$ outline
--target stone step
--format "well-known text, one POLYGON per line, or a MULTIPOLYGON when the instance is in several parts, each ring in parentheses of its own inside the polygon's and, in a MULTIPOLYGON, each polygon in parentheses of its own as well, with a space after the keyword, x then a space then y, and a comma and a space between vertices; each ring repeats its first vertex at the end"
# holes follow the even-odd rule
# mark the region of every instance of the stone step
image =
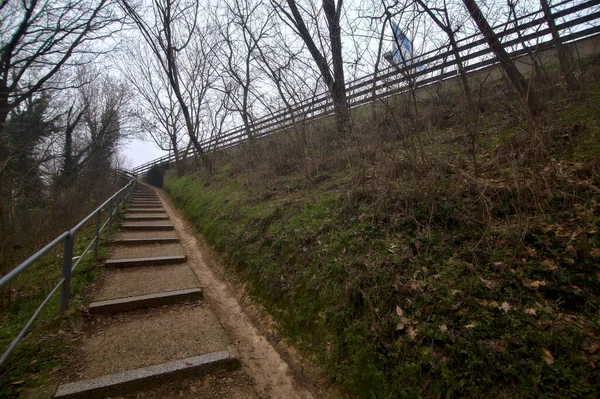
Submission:
POLYGON ((128 223, 124 223, 120 226, 122 230, 135 230, 142 231, 140 230, 151 231, 167 231, 174 230, 174 226, 169 224, 140 224, 128 223))
POLYGON ((60 385, 53 398, 69 399, 84 398, 104 398, 110 396, 121 396, 144 388, 151 384, 158 384, 177 379, 204 375, 225 370, 233 370, 240 367, 240 362, 227 350, 219 351, 169 362, 90 379, 60 385))
POLYGON ((165 209, 163 208, 132 208, 131 207, 127 208, 127 213, 165 213, 165 209))
POLYGON ((105 261, 105 266, 120 267, 131 267, 150 266, 167 265, 178 264, 186 262, 187 258, 183 255, 176 255, 174 256, 165 256, 142 258, 120 259, 109 259, 105 261))
POLYGON ((150 221, 165 220, 169 220, 169 218, 167 214, 155 214, 157 215, 153 215, 127 216, 127 215, 122 218, 126 221, 150 221))
POLYGON ((131 203, 130 206, 130 208, 134 208, 138 209, 145 208, 157 208, 162 206, 162 203, 148 203, 144 204, 136 203, 131 203))
POLYGON ((115 239, 110 242, 116 245, 141 245, 156 244, 160 244, 179 243, 179 237, 171 237, 165 238, 157 237, 155 238, 141 238, 119 239, 115 239))
POLYGON ((203 295, 202 290, 198 288, 188 289, 143 295, 93 302, 89 306, 89 310, 90 314, 103 314, 116 313, 141 309, 145 309, 189 301, 202 299, 203 295))

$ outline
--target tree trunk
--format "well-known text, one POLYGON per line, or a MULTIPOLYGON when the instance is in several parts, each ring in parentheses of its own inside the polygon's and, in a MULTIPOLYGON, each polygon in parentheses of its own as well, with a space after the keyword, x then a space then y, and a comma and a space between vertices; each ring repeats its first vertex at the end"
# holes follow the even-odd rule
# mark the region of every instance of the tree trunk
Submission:
POLYGON ((573 71, 574 68, 573 61, 568 50, 563 44, 553 16, 547 0, 539 0, 544 13, 544 17, 551 33, 558 57, 561 71, 570 90, 579 90, 579 85, 573 71))
POLYGON ((535 117, 539 112, 539 105, 535 94, 530 90, 526 79, 521 74, 508 54, 490 25, 474 0, 462 0, 476 24, 499 61, 501 66, 512 84, 522 97, 530 113, 535 117))

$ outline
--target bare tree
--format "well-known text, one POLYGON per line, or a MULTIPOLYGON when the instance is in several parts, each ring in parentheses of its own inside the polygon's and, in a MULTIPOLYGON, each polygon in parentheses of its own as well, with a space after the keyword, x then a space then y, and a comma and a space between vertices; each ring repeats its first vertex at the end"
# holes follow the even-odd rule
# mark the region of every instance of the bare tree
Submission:
POLYGON ((561 71, 570 90, 576 90, 580 87, 574 74, 574 63, 567 47, 562 42, 559 31, 556 26, 555 19, 547 0, 540 0, 540 3, 555 46, 559 61, 561 71))
POLYGON ((206 93, 216 77, 212 74, 213 64, 210 58, 214 53, 215 43, 211 42, 210 27, 201 30, 198 25, 199 9, 199 2, 191 0, 152 0, 151 18, 147 20, 129 0, 119 0, 119 4, 136 25, 167 78, 181 109, 189 139, 208 170, 211 171, 211 165, 198 136, 201 111, 206 93))
POLYGON ((468 110, 473 110, 473 100, 466 72, 464 68, 463 62, 456 39, 455 33, 450 19, 447 1, 443 0, 443 3, 441 7, 432 7, 423 0, 415 0, 419 7, 423 9, 436 24, 446 35, 449 41, 451 50, 455 60, 461 83, 462 88, 466 98, 468 110))
POLYGON ((518 92, 524 101, 529 112, 534 116, 539 113, 539 106, 537 98, 535 94, 531 89, 526 79, 521 74, 504 48, 498 37, 480 9, 474 0, 462 0, 467 9, 490 47, 494 53, 504 71, 514 87, 518 92))
MULTIPOLYGON (((266 10, 262 0, 251 1, 232 0, 227 5, 227 18, 223 21, 225 26, 220 27, 221 38, 225 45, 223 49, 225 53, 222 62, 223 72, 229 79, 225 92, 229 97, 234 110, 239 114, 243 122, 245 133, 251 144, 254 139, 252 129, 252 103, 251 96, 258 71, 254 64, 254 60, 258 58, 259 48, 259 43, 267 37, 271 26, 270 19, 272 11, 266 10), (237 94, 238 88, 241 93, 237 94)), ((257 95, 254 99, 261 100, 263 96, 257 95)))
MULTIPOLYGON (((6 130, 11 118, 17 118, 33 104, 46 101, 46 94, 52 91, 78 85, 68 75, 61 73, 64 69, 91 62, 99 55, 109 50, 106 45, 102 48, 96 45, 108 38, 120 29, 120 18, 110 0, 48 0, 44 1, 34 0, 8 1, 0 1, 0 143, 9 144, 11 141, 6 130)), ((15 180, 8 177, 8 171, 19 167, 15 163, 25 155, 27 147, 8 145, 5 152, 0 156, 0 256, 2 261, 6 261, 8 250, 8 236, 10 227, 7 223, 12 208, 15 180), (4 198, 6 193, 10 194, 10 198, 4 198)), ((35 156, 36 164, 29 169, 36 172, 40 162, 47 158, 47 154, 35 156)))
POLYGON ((64 66, 88 62, 102 52, 98 47, 94 48, 92 44, 100 42, 112 35, 119 29, 118 18, 109 0, 60 1, 56 0, 41 1, 33 0, 3 1, 0 10, 0 18, 3 22, 0 26, 0 90, 0 138, 9 113, 26 100, 45 90, 63 87, 69 82, 58 82, 56 78, 64 66))
POLYGON ((322 0, 322 9, 327 25, 329 40, 324 39, 319 31, 317 11, 313 9, 312 17, 317 27, 315 34, 319 43, 327 42, 327 46, 322 45, 318 47, 313 37, 295 0, 286 0, 287 7, 283 6, 281 1, 271 0, 271 2, 281 17, 305 43, 331 95, 335 112, 338 132, 343 135, 348 135, 352 129, 349 105, 347 99, 344 74, 344 62, 342 54, 342 46, 340 21, 342 10, 343 0, 338 0, 337 5, 335 0, 322 0), (332 69, 325 54, 326 48, 330 48, 332 69))
POLYGON ((182 126, 180 122, 182 111, 167 77, 163 72, 159 63, 152 53, 148 53, 148 48, 135 42, 127 51, 128 62, 122 62, 120 69, 129 82, 135 89, 140 101, 137 102, 139 106, 135 113, 139 123, 139 127, 144 136, 149 136, 163 151, 173 151, 176 168, 179 174, 183 173, 180 157, 180 146, 182 142, 182 126))

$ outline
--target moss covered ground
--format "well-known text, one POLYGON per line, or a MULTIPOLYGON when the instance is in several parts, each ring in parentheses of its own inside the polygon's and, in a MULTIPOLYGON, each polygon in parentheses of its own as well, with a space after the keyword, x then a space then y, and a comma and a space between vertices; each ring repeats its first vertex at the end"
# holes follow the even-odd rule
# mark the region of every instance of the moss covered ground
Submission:
POLYGON ((510 106, 495 104, 493 98, 480 115, 476 130, 476 166, 470 164, 474 152, 455 112, 448 112, 441 124, 427 126, 422 135, 424 153, 416 156, 409 137, 397 135, 398 125, 355 122, 355 130, 364 136, 349 143, 326 146, 320 154, 306 145, 283 161, 272 151, 283 148, 266 143, 262 152, 254 148, 240 150, 219 160, 212 175, 203 170, 166 178, 165 187, 177 205, 217 253, 228 270, 248 284, 249 293, 271 313, 281 333, 325 370, 333 383, 350 396, 368 398, 507 397, 528 398, 600 397, 600 301, 600 206, 600 85, 595 81, 582 94, 549 94, 544 115, 535 121, 510 114, 510 106), (314 167, 319 154, 325 160, 314 167))

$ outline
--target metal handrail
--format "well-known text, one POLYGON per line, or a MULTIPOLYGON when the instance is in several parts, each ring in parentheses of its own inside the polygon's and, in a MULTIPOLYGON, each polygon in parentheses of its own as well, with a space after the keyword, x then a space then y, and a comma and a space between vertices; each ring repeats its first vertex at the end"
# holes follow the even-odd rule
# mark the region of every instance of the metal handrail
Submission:
POLYGON ((60 305, 61 314, 68 308, 70 299, 70 286, 72 273, 87 253, 93 248, 94 256, 98 256, 98 246, 101 232, 108 226, 108 233, 112 230, 112 218, 119 213, 121 205, 128 199, 136 185, 135 175, 127 171, 120 170, 116 172, 122 177, 128 176, 129 182, 101 205, 83 219, 71 229, 62 233, 52 241, 5 275, 0 278, 0 289, 4 288, 13 280, 25 271, 43 256, 62 242, 63 246, 63 252, 62 275, 60 280, 42 302, 17 336, 13 340, 0 359, 1 366, 25 335, 44 307, 56 292, 61 288, 60 305), (76 232, 94 217, 96 218, 95 236, 73 265, 73 246, 76 232), (101 214, 103 210, 108 210, 108 219, 101 225, 101 214))
MULTIPOLYGON (((352 108, 364 104, 401 93, 404 89, 393 86, 405 82, 405 70, 422 66, 450 57, 447 61, 433 65, 418 73, 421 77, 431 73, 437 74, 417 84, 421 86, 452 78, 455 74, 442 70, 455 64, 454 55, 450 50, 443 50, 447 45, 420 55, 409 67, 399 69, 392 67, 382 70, 377 76, 369 75, 347 83, 348 99, 352 108), (381 92, 374 97, 369 95, 373 90, 370 86, 376 81, 375 90, 381 92)), ((251 124, 255 140, 290 128, 295 119, 301 119, 305 122, 317 120, 332 114, 332 102, 328 93, 321 93, 298 103, 292 107, 291 114, 286 107, 256 120, 251 124)), ((593 8, 598 4, 598 0, 589 0, 582 2, 571 0, 565 0, 551 6, 556 18, 576 15, 573 19, 557 24, 559 31, 575 27, 585 27, 585 24, 600 18, 600 14, 593 8), (591 10, 588 15, 577 17, 577 12, 591 10), (567 8, 559 9, 567 4, 567 8)), ((542 11, 538 10, 517 18, 518 26, 513 26, 515 19, 494 27, 500 38, 509 38, 502 45, 509 46, 520 43, 522 38, 510 38, 514 33, 538 27, 537 31, 527 34, 527 40, 545 37, 548 33, 548 29, 544 28, 545 18, 538 16, 542 11), (534 20, 525 21, 530 18, 534 20)), ((216 137, 212 137, 201 141, 201 145, 209 152, 226 149, 244 142, 246 134, 243 126, 237 126, 216 137)), ((476 48, 476 53, 467 53, 462 56, 463 61, 472 60, 492 52, 485 44, 481 34, 477 33, 458 40, 461 53, 476 48)), ((174 154, 169 154, 132 168, 136 174, 144 173, 154 166, 172 163, 175 159, 174 154)), ((600 33, 600 26, 594 27, 562 36, 565 42, 600 33)), ((471 71, 495 64, 496 60, 492 58, 464 66, 466 70, 471 71)), ((185 158, 196 153, 195 147, 181 151, 180 156, 185 158)), ((512 52, 511 55, 515 57, 527 53, 526 49, 512 52)), ((554 43, 550 40, 540 44, 545 48, 551 47, 554 43)))

